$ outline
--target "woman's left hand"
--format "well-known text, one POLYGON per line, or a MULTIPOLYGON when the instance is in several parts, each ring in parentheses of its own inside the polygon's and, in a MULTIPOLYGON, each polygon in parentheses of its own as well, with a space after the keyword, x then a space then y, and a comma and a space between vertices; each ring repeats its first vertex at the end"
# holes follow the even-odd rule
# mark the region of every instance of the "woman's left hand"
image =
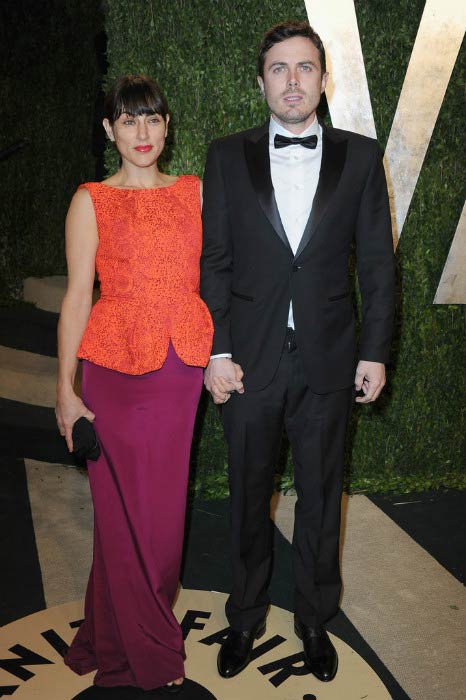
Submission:
POLYGON ((72 430, 74 424, 79 418, 84 417, 92 423, 96 416, 88 409, 80 398, 72 391, 58 393, 55 413, 60 434, 65 437, 68 449, 71 453, 73 450, 72 430))

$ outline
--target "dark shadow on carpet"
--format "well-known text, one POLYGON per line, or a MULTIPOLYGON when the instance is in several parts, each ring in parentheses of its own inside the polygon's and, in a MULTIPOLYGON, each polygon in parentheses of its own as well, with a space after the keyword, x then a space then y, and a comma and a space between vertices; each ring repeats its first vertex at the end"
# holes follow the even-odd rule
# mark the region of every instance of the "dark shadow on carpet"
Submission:
POLYGON ((1 454, 16 457, 36 459, 42 461, 83 466, 83 462, 79 462, 68 451, 64 440, 58 432, 54 409, 46 407, 32 405, 7 399, 0 398, 0 411, 2 418, 0 425, 0 446, 1 454))
POLYGON ((23 460, 1 456, 0 461, 0 550, 2 554, 2 573, 0 577, 0 625, 4 625, 45 608, 45 600, 28 493, 26 472, 23 460))
POLYGON ((449 490, 417 493, 399 496, 375 495, 369 497, 375 504, 446 569, 462 583, 466 584, 466 491, 449 490))
POLYGON ((58 314, 41 310, 30 304, 25 303, 9 307, 0 307, 0 345, 29 352, 53 357, 57 357, 57 330, 58 314))

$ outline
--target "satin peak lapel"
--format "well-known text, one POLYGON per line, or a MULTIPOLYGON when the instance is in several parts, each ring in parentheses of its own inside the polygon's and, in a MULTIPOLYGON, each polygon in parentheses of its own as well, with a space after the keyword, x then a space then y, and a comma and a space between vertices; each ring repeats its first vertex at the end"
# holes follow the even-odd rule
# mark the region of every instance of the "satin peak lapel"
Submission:
POLYGON ((335 141, 324 128, 323 133, 323 150, 321 167, 318 184, 310 215, 297 250, 295 258, 300 255, 311 239, 324 215, 332 196, 337 188, 344 166, 346 158, 347 140, 335 141))
POLYGON ((246 140, 244 144, 246 162, 250 174, 251 180, 260 204, 267 218, 277 234, 292 255, 291 248, 283 226, 275 199, 270 170, 269 141, 269 132, 267 127, 264 133, 259 136, 258 140, 246 140))

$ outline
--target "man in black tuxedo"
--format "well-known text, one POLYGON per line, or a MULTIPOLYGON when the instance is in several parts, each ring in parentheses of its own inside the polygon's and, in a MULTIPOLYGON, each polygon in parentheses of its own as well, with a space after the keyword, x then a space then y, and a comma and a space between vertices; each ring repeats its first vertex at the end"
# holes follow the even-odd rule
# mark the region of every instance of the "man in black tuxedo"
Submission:
POLYGON ((260 47, 258 83, 272 114, 266 125, 214 141, 209 148, 204 179, 204 242, 201 266, 201 293, 213 317, 215 329, 212 358, 205 374, 205 385, 222 409, 222 419, 229 450, 233 554, 233 588, 225 609, 231 627, 218 656, 218 670, 224 678, 237 674, 249 663, 254 640, 264 634, 271 560, 270 498, 282 431, 285 426, 292 450, 297 497, 293 543, 293 565, 295 581, 295 632, 303 642, 306 664, 319 680, 330 681, 337 671, 337 655, 323 625, 337 613, 340 593, 339 550, 340 508, 346 428, 353 400, 364 404, 375 400, 383 388, 393 323, 394 293, 394 260, 388 199, 380 149, 373 139, 318 124, 315 112, 327 82, 324 48, 319 37, 307 23, 289 22, 269 29, 260 47), (362 301, 362 325, 357 363, 355 352, 355 325, 348 263, 353 244, 356 252, 358 278, 362 301))

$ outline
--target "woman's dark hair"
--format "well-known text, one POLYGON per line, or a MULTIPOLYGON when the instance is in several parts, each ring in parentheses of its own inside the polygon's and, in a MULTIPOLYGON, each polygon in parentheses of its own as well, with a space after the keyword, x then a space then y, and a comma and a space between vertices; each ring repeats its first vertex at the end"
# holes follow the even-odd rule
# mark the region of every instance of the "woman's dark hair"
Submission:
POLYGON ((108 119, 111 125, 124 113, 133 117, 145 114, 158 114, 165 120, 168 113, 168 102, 155 81, 143 75, 126 75, 117 79, 106 96, 104 104, 104 117, 108 119))
POLYGON ((272 27, 266 32, 259 47, 258 64, 258 75, 263 78, 265 55, 274 45, 290 38, 298 36, 306 38, 310 40, 318 50, 322 73, 326 73, 326 63, 324 46, 318 34, 312 28, 308 22, 291 20, 272 27))

